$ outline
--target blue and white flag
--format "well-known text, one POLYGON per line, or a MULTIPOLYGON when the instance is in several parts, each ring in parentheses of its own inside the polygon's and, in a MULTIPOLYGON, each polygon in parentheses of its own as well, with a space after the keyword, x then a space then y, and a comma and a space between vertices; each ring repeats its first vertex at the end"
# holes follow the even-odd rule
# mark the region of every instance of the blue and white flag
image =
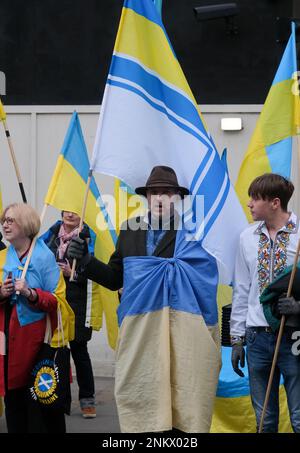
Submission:
POLYGON ((131 187, 143 186, 154 166, 165 165, 173 168, 177 174, 180 185, 189 188, 193 197, 192 202, 194 226, 193 238, 202 241, 202 246, 217 259, 220 282, 231 283, 239 234, 247 225, 244 215, 212 139, 204 124, 198 107, 173 50, 153 0, 125 0, 104 95, 98 126, 91 167, 94 171, 109 174, 124 181, 131 187), (199 196, 202 197, 202 212, 197 211, 199 196))

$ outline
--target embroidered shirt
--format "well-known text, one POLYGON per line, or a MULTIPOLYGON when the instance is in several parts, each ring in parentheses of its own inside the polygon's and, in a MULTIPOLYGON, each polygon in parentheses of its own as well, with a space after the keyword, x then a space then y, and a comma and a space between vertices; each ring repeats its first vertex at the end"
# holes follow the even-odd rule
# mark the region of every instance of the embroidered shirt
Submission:
POLYGON ((266 226, 264 222, 254 224, 248 227, 240 236, 240 245, 236 260, 231 320, 230 323, 231 326, 230 331, 231 335, 237 335, 244 336, 246 327, 251 326, 268 326, 259 298, 264 288, 288 266, 293 263, 300 234, 299 227, 299 221, 294 213, 291 213, 288 222, 277 233, 273 245, 266 226))

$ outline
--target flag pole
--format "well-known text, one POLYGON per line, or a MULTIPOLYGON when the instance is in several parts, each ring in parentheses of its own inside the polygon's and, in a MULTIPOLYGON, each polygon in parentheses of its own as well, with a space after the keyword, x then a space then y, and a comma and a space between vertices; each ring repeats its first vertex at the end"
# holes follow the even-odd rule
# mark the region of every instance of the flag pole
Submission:
POLYGON ((3 105, 0 98, 0 121, 2 121, 9 148, 11 156, 15 170, 23 202, 27 204, 27 201, 24 188, 21 177, 15 154, 11 139, 10 133, 6 123, 6 113, 5 113, 3 105))
MULTIPOLYGON (((22 271, 21 278, 21 279, 25 279, 26 274, 30 263, 31 258, 36 242, 38 238, 38 233, 33 239, 30 246, 29 250, 24 267, 22 271)), ((46 212, 47 209, 49 205, 48 204, 44 204, 44 206, 42 212, 40 216, 40 220, 41 224, 43 223, 46 212)), ((18 295, 21 293, 18 291, 16 291, 16 294, 18 295)))
MULTIPOLYGON (((263 431, 264 420, 269 400, 270 393, 274 375, 276 365, 283 332, 285 321, 285 315, 282 315, 276 344, 273 360, 267 388, 264 403, 261 417, 259 427, 258 433, 262 433, 263 431)), ((291 296, 294 280, 297 268, 297 266, 300 250, 300 239, 299 239, 295 257, 291 274, 288 287, 287 298, 291 296)))
MULTIPOLYGON (((84 198, 84 200, 81 214, 80 218, 79 229, 79 233, 81 232, 83 228, 83 224, 86 210, 88 195, 90 187, 91 179, 92 179, 93 171, 91 168, 89 171, 84 198)), ((76 259, 74 259, 72 265, 71 273, 69 281, 74 281, 74 276, 76 265, 76 259)))

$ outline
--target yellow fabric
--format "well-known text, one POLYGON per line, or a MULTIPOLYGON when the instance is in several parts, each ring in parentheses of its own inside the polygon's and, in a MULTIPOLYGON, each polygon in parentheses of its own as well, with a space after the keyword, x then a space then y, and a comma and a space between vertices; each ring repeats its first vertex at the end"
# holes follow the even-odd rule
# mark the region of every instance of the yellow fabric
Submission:
POLYGON ((54 293, 58 303, 58 309, 60 310, 62 318, 63 335, 63 339, 57 328, 53 334, 51 345, 53 347, 57 347, 62 346, 63 343, 66 344, 71 341, 75 338, 75 318, 74 313, 66 299, 66 287, 64 278, 61 271, 59 281, 54 293))
POLYGON ((179 63, 170 46, 169 41, 165 38, 165 34, 161 27, 143 16, 136 13, 132 10, 124 7, 123 8, 114 50, 115 53, 122 53, 130 56, 136 58, 144 64, 146 68, 150 68, 162 77, 165 81, 179 89, 191 99, 197 109, 204 125, 203 118, 197 103, 181 69, 179 63), (137 40, 135 36, 142 36, 146 34, 149 38, 146 42, 142 40, 137 40), (135 34, 129 33, 123 33, 126 28, 129 30, 136 30, 135 34), (153 43, 150 49, 149 42, 153 43))
POLYGON ((140 315, 125 317, 121 326, 117 351, 115 393, 120 424, 122 432, 153 432, 170 430, 174 427, 186 432, 208 432, 210 427, 214 400, 221 362, 218 335, 218 326, 208 329, 202 317, 198 315, 173 310, 166 306, 165 309, 140 315))
POLYGON ((115 183, 114 188, 116 207, 116 230, 118 235, 120 231, 120 227, 126 220, 130 218, 144 215, 147 209, 146 205, 143 202, 142 198, 135 194, 128 193, 122 185, 121 181, 117 178, 115 178, 115 183), (140 203, 140 205, 136 205, 136 201, 140 203))
MULTIPOLYGON (((51 205, 60 210, 65 210, 74 212, 80 216, 82 209, 82 205, 86 188, 86 183, 67 160, 61 155, 59 155, 56 167, 45 199, 45 203, 51 205)), ((102 318, 103 312, 105 313, 108 341, 111 347, 115 350, 118 333, 118 326, 116 312, 119 302, 117 294, 103 287, 93 283, 91 325, 94 330, 99 330, 102 325, 102 318)), ((102 261, 107 263, 114 249, 114 245, 106 221, 103 216, 101 209, 96 205, 96 200, 90 190, 89 192, 87 202, 85 221, 89 226, 97 235, 95 246, 95 256, 102 261)))
POLYGON ((0 251, 0 281, 2 284, 3 280, 3 276, 5 261, 6 263, 7 248, 0 251))
POLYGON ((4 109, 4 107, 0 99, 0 121, 2 121, 6 120, 6 113, 4 109))
MULTIPOLYGON (((243 396, 245 397, 233 398, 216 398, 211 428, 211 433, 256 433, 256 423, 254 411, 251 404, 250 396, 243 396)), ((288 413, 286 394, 283 386, 281 384, 279 394, 280 407, 279 430, 280 433, 291 433, 292 429, 288 413)))
POLYGON ((179 63, 172 51, 168 41, 161 27, 143 16, 136 14, 132 9, 123 8, 122 16, 120 21, 119 30, 125 29, 124 21, 128 29, 137 29, 135 34, 126 33, 118 34, 116 40, 114 51, 118 53, 129 55, 138 59, 148 68, 150 68, 162 76, 165 80, 179 88, 187 94, 190 98, 194 99, 191 91, 186 81, 180 68, 179 63), (146 42, 142 40, 136 41, 135 35, 141 36, 146 35, 150 38, 146 42), (153 43, 151 49, 149 49, 149 42, 153 43))

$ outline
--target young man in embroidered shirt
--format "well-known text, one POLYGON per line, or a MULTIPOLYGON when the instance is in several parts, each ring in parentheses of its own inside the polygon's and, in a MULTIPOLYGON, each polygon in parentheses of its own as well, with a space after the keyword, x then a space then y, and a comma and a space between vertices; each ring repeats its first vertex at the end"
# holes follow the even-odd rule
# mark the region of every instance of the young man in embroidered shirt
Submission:
MULTIPOLYGON (((299 238, 299 221, 294 213, 288 212, 287 206, 294 190, 293 184, 281 176, 269 173, 256 178, 251 184, 248 191, 250 199, 248 204, 254 221, 261 222, 250 225, 240 236, 240 244, 236 262, 231 320, 232 365, 235 372, 243 377, 243 373, 239 366, 244 367, 245 361, 245 354, 242 340, 246 339, 250 389, 251 398, 256 417, 257 427, 259 425, 274 353, 277 336, 271 329, 266 320, 259 298, 265 288, 289 265, 293 264, 299 238)), ((300 357, 292 354, 292 344, 290 329, 286 326, 281 343, 268 406, 264 422, 264 432, 277 432, 279 415, 279 389, 280 375, 283 375, 291 422, 294 432, 300 432, 300 357)), ((300 315, 300 303, 292 298, 279 300, 278 309, 281 315, 300 315)))

